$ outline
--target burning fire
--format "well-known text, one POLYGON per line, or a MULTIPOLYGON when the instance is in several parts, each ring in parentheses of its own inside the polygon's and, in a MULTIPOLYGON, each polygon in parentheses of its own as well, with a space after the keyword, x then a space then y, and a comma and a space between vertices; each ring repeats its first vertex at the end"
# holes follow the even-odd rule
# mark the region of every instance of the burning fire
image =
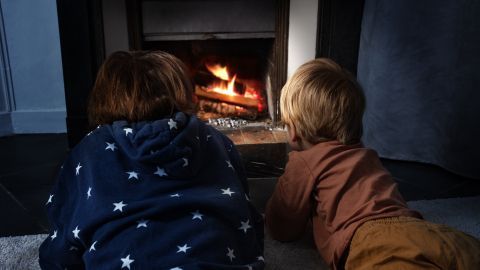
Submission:
POLYGON ((238 96, 238 95, 234 90, 236 75, 235 75, 231 78, 230 78, 227 67, 219 65, 220 64, 210 65, 206 64, 206 68, 216 77, 221 79, 221 81, 218 81, 213 84, 212 85, 211 91, 231 96, 238 96))
POLYGON ((261 97, 257 91, 257 90, 245 84, 241 84, 245 93, 241 94, 235 91, 236 83, 237 76, 235 73, 232 77, 228 70, 227 66, 223 66, 219 64, 205 64, 206 68, 216 77, 220 79, 215 81, 208 87, 208 91, 219 93, 224 95, 233 96, 242 96, 246 98, 251 99, 258 100, 258 111, 260 112, 264 110, 264 106, 261 101, 261 97))

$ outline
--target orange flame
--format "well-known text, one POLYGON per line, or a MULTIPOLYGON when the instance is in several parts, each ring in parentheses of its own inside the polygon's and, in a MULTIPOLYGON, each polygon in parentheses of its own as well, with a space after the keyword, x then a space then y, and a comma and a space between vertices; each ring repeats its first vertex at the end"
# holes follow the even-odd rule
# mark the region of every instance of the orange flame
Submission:
POLYGON ((215 82, 212 86, 212 87, 211 91, 231 96, 238 96, 238 95, 234 90, 236 75, 234 75, 230 80, 230 78, 227 67, 219 65, 220 64, 210 65, 206 64, 206 68, 215 76, 221 79, 222 81, 215 82))
POLYGON ((226 66, 222 66, 218 64, 212 65, 210 65, 206 64, 206 67, 212 74, 221 79, 227 81, 229 80, 229 76, 228 71, 226 66))
MULTIPOLYGON (((214 65, 205 64, 206 68, 216 77, 220 79, 211 84, 208 91, 211 91, 222 94, 232 96, 239 96, 241 95, 235 92, 235 87, 236 73, 231 78, 228 71, 227 66, 223 66, 219 64, 212 64, 214 65)), ((265 109, 264 105, 261 101, 262 99, 258 92, 253 88, 247 86, 243 95, 244 97, 259 100, 258 105, 258 111, 261 112, 265 109)))

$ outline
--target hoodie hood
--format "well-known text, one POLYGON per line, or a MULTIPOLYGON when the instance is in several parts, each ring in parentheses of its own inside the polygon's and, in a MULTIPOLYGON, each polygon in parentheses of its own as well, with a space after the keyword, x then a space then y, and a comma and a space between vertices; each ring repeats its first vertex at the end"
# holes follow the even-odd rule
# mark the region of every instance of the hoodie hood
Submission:
POLYGON ((129 123, 125 121, 117 121, 110 125, 103 126, 99 129, 105 129, 112 140, 124 156, 124 159, 130 160, 134 162, 144 163, 156 165, 165 170, 169 177, 187 177, 195 174, 201 168, 202 164, 201 154, 206 148, 205 143, 208 139, 210 126, 209 127, 194 116, 189 116, 179 111, 171 118, 147 122, 129 123))

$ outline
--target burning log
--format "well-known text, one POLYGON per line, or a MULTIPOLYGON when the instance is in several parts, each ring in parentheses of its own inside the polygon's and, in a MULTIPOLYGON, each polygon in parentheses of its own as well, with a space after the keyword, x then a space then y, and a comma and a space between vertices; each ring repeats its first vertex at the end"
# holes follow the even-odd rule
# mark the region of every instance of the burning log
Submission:
POLYGON ((257 109, 259 101, 255 99, 249 98, 242 96, 237 95, 237 96, 226 95, 219 93, 206 91, 201 88, 202 87, 196 86, 195 89, 195 93, 197 96, 220 101, 227 102, 232 104, 239 105, 244 107, 248 107, 257 109))
POLYGON ((245 119, 255 120, 258 115, 256 108, 245 108, 238 106, 221 102, 212 101, 207 99, 200 99, 198 103, 199 109, 205 112, 211 112, 221 114, 222 116, 237 117, 245 119))

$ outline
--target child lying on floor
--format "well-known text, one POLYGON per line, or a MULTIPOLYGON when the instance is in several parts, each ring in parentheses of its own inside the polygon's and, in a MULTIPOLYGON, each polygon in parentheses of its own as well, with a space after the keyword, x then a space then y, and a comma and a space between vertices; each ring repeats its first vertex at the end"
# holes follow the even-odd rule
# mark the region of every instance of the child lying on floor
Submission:
POLYGON ((111 55, 101 67, 90 97, 88 112, 91 124, 100 126, 85 137, 72 151, 62 167, 56 185, 46 204, 51 225, 51 232, 40 248, 40 266, 45 269, 263 269, 263 220, 249 202, 246 178, 238 153, 230 140, 213 128, 200 121, 192 114, 192 87, 182 62, 171 55, 161 52, 118 52, 111 55))
POLYGON ((308 223, 312 223, 316 246, 323 259, 334 269, 480 269, 480 241, 468 235, 448 227, 424 221, 419 213, 408 208, 391 176, 382 166, 376 152, 362 146, 360 140, 362 133, 362 119, 365 103, 363 93, 353 77, 329 59, 316 59, 301 66, 283 88, 280 104, 283 119, 288 129, 289 143, 293 149, 284 173, 279 179, 274 192, 268 203, 266 213, 266 225, 272 237, 281 241, 295 240, 303 233, 308 223))

